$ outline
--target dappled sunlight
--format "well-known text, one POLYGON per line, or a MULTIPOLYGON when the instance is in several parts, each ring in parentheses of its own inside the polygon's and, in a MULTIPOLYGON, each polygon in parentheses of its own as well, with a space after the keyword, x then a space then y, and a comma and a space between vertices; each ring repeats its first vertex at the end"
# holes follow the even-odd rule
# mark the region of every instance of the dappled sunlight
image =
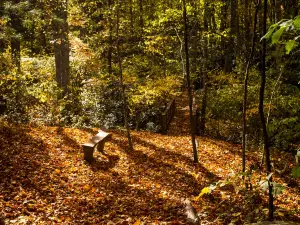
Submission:
MULTIPOLYGON (((1 176, 0 189, 0 205, 4 210, 4 215, 8 221, 18 220, 20 217, 30 222, 38 220, 42 223, 80 224, 90 218, 97 224, 104 224, 109 221, 133 223, 138 220, 148 223, 155 221, 175 223, 185 223, 184 206, 183 199, 189 198, 203 220, 212 221, 216 224, 224 224, 236 217, 242 222, 244 211, 255 205, 263 210, 266 205, 266 196, 256 188, 255 182, 262 177, 262 173, 253 172, 252 182, 254 187, 252 194, 246 192, 237 184, 242 176, 238 175, 241 168, 240 146, 222 141, 205 137, 197 137, 199 160, 198 164, 193 163, 191 139, 188 133, 188 114, 184 111, 177 110, 176 115, 167 134, 163 135, 146 131, 133 131, 132 136, 134 147, 133 151, 129 151, 125 130, 110 130, 113 139, 105 143, 104 153, 94 152, 94 161, 88 163, 83 160, 83 154, 81 144, 97 133, 97 129, 80 129, 56 127, 28 127, 24 126, 20 129, 7 123, 1 125, 1 167, 4 172, 1 176), (224 181, 224 185, 219 186, 210 194, 205 194, 196 200, 202 189, 218 182, 224 181), (231 211, 224 214, 230 207, 231 211)), ((274 178, 281 183, 287 182, 286 189, 281 196, 276 197, 276 204, 281 209, 276 216, 280 218, 284 217, 295 220, 289 212, 297 213, 296 208, 299 203, 299 187, 292 185, 291 180, 274 178)), ((254 220, 255 216, 265 216, 264 211, 256 211, 254 207, 250 216, 254 220)), ((254 154, 248 160, 249 165, 257 163, 259 156, 254 154)), ((284 161, 284 155, 279 159, 284 161)))

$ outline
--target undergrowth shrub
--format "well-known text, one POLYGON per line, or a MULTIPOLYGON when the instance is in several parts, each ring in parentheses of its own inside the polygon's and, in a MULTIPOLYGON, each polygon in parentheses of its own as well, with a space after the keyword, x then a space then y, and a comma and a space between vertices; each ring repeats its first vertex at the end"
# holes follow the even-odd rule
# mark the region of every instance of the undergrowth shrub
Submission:
POLYGON ((60 112, 59 107, 62 105, 56 99, 60 91, 57 87, 56 83, 53 79, 54 69, 54 61, 50 58, 22 58, 22 66, 21 71, 18 71, 16 67, 12 64, 9 51, 2 55, 3 62, 2 60, 1 73, 2 78, 0 84, 0 95, 6 97, 7 103, 6 118, 14 122, 28 122, 53 124, 57 118, 60 112))
MULTIPOLYGON (((234 142, 241 143, 242 125, 243 84, 242 79, 237 78, 237 74, 227 74, 221 73, 217 75, 210 74, 211 80, 209 86, 207 108, 207 133, 212 136, 234 142)), ((284 150, 292 149, 296 146, 300 144, 300 106, 299 102, 300 96, 300 91, 299 87, 281 82, 277 83, 276 79, 269 78, 267 84, 264 105, 265 117, 268 123, 268 130, 271 145, 277 148, 284 150)), ((259 74, 256 70, 252 70, 249 76, 249 80, 247 104, 247 112, 246 116, 247 122, 247 138, 248 144, 259 144, 261 140, 261 126, 258 107, 259 101, 259 74)), ((198 105, 201 106, 201 101, 203 94, 201 90, 197 92, 199 101, 198 105)))
POLYGON ((178 90, 181 84, 175 76, 167 76, 154 79, 147 79, 141 80, 132 87, 132 93, 129 97, 129 107, 131 114, 132 118, 131 122, 132 126, 134 126, 138 129, 140 128, 150 130, 156 132, 160 131, 160 115, 165 109, 170 100, 179 94, 178 90))

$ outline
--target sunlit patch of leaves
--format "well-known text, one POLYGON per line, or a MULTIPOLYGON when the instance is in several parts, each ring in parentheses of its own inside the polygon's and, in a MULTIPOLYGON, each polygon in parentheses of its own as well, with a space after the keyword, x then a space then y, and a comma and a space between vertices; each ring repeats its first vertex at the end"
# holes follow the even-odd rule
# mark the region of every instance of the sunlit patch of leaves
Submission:
MULTIPOLYGON (((241 159, 239 145, 213 139, 197 137, 200 164, 194 164, 192 157, 192 148, 189 135, 188 110, 186 96, 182 96, 178 101, 177 112, 167 135, 163 135, 145 131, 133 132, 134 151, 129 151, 125 130, 110 130, 113 138, 105 144, 105 154, 94 152, 95 161, 89 164, 83 160, 82 144, 90 137, 97 133, 97 129, 80 129, 56 127, 36 127, 15 125, 4 121, 0 123, 0 143, 1 149, 0 162, 0 207, 7 224, 121 224, 186 224, 186 220, 182 200, 186 198, 194 199, 193 206, 197 211, 202 222, 208 224, 224 224, 257 221, 266 217, 266 195, 260 189, 258 183, 265 175, 260 170, 253 170, 251 176, 247 177, 248 186, 246 188, 240 172, 241 159)), ((287 173, 282 176, 274 175, 273 181, 286 187, 281 195, 276 196, 276 204, 278 208, 275 215, 277 219, 285 219, 294 220, 299 219, 299 185, 298 181, 287 173)), ((289 163, 288 168, 293 169, 293 158, 274 152, 274 158, 277 163, 289 163)), ((257 153, 249 153, 248 167, 260 161, 257 153)))

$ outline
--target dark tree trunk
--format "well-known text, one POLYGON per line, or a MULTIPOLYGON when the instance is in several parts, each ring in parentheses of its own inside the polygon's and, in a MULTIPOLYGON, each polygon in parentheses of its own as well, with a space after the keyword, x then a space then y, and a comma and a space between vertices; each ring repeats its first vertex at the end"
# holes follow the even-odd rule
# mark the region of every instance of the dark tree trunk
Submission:
POLYGON ((130 0, 130 7, 129 5, 130 9, 130 24, 131 34, 133 34, 134 28, 134 19, 133 4, 133 0, 130 0))
POLYGON ((13 63, 17 68, 20 73, 21 67, 21 53, 20 55, 21 49, 21 44, 20 40, 16 37, 12 37, 14 38, 11 38, 11 47, 12 59, 13 63))
POLYGON ((242 172, 245 173, 246 169, 246 136, 247 130, 246 117, 247 105, 248 85, 248 81, 250 65, 254 54, 255 46, 255 42, 256 36, 255 34, 256 30, 258 13, 260 4, 260 0, 258 0, 258 5, 257 3, 254 17, 254 23, 253 32, 252 45, 250 55, 247 62, 245 74, 244 83, 244 89, 243 108, 243 112, 242 125, 243 129, 242 136, 242 172))
POLYGON ((140 22, 139 20, 141 32, 143 32, 144 25, 143 12, 143 0, 139 0, 139 12, 140 10, 139 14, 140 13, 139 17, 141 18, 139 18, 140 22))
POLYGON ((225 49, 224 62, 224 71, 228 73, 232 72, 232 56, 233 52, 232 47, 233 38, 231 36, 231 32, 228 38, 224 39, 225 41, 224 45, 225 49))
POLYGON ((237 28, 236 26, 237 22, 237 18, 236 14, 237 10, 236 8, 237 4, 237 0, 231 0, 230 3, 230 33, 228 42, 227 47, 227 53, 225 57, 225 72, 232 72, 232 61, 235 57, 235 41, 237 32, 237 28))
POLYGON ((234 43, 235 48, 234 51, 234 58, 235 60, 239 59, 241 55, 242 45, 243 44, 241 36, 240 28, 240 24, 239 7, 239 1, 237 0, 236 2, 235 9, 236 7, 235 14, 235 39, 236 41, 234 43))
MULTIPOLYGON (((266 122, 264 114, 264 98, 266 79, 266 39, 263 39, 262 49, 261 66, 261 82, 259 100, 259 113, 263 132, 264 150, 266 154, 266 167, 267 175, 269 176, 271 172, 271 164, 270 153, 268 136, 266 122)), ((274 213, 273 192, 273 187, 271 183, 272 181, 272 176, 271 176, 268 182, 269 198, 269 202, 268 206, 269 210, 269 220, 272 221, 274 217, 274 213)), ((263 34, 266 34, 267 30, 267 11, 268 1, 264 0, 264 4, 263 23, 263 34)))
MULTIPOLYGON (((11 45, 12 61, 19 71, 21 71, 21 42, 20 38, 15 35, 11 37, 11 45)), ((18 34, 20 34, 22 30, 22 22, 20 16, 14 12, 11 12, 10 15, 10 24, 12 29, 18 34)), ((17 4, 21 1, 16 1, 13 3, 17 4)))
POLYGON ((293 17, 297 16, 298 12, 298 0, 289 0, 287 1, 283 1, 282 4, 284 8, 284 18, 295 18, 293 17))
POLYGON ((195 127, 193 116, 193 109, 192 104, 193 106, 192 92, 190 80, 189 61, 189 57, 188 38, 188 25, 186 7, 186 2, 187 1, 183 0, 182 5, 183 3, 183 9, 184 29, 185 48, 186 62, 186 76, 188 93, 189 103, 190 126, 190 129, 192 141, 193 150, 194 160, 195 163, 198 163, 198 154, 196 145, 195 132, 194 125, 195 127))
POLYGON ((282 5, 281 0, 275 0, 275 22, 279 22, 282 18, 282 14, 281 5, 281 3, 282 5))
POLYGON ((124 84, 123 78, 122 61, 120 53, 120 37, 119 33, 120 19, 120 13, 121 1, 123 0, 118 0, 117 20, 117 29, 116 33, 117 39, 117 50, 118 64, 119 70, 120 86, 122 97, 123 102, 124 120, 125 125, 127 133, 128 142, 130 150, 133 150, 133 145, 131 136, 130 131, 128 120, 128 108, 126 96, 126 92, 124 84))
POLYGON ((247 56, 250 51, 250 21, 249 16, 250 18, 249 11, 249 0, 245 0, 244 7, 244 40, 245 52, 245 56, 247 56))
MULTIPOLYGON (((44 54, 42 53, 50 54, 52 46, 49 46, 47 39, 46 33, 47 29, 47 25, 43 24, 42 27, 42 28, 39 33, 39 38, 38 42, 40 46, 40 53, 44 54)), ((41 10, 41 11, 45 11, 45 4, 41 2, 38 6, 41 10)), ((41 20, 46 20, 46 17, 43 13, 41 16, 41 20)))
POLYGON ((70 50, 69 48, 68 31, 67 14, 68 0, 58 3, 55 7, 54 13, 59 20, 53 21, 54 39, 54 52, 55 56, 56 74, 56 80, 59 86, 63 91, 61 97, 65 97, 68 91, 69 75, 69 54, 70 50))
POLYGON ((209 4, 207 0, 205 0, 204 7, 204 16, 203 20, 204 24, 204 32, 205 32, 203 36, 204 43, 203 46, 203 54, 204 58, 203 59, 202 78, 202 89, 203 93, 201 109, 200 118, 200 124, 199 131, 201 136, 205 136, 206 117, 207 97, 207 61, 209 60, 208 57, 208 40, 207 36, 208 30, 208 21, 210 12, 209 8, 209 4))
POLYGON ((112 37, 112 16, 111 12, 112 8, 112 0, 108 0, 109 13, 108 20, 108 28, 109 32, 108 43, 109 47, 108 45, 108 53, 107 57, 108 63, 108 74, 111 75, 112 73, 112 47, 113 49, 112 44, 113 44, 112 37))
MULTIPOLYGON (((221 16, 220 31, 223 32, 224 32, 227 27, 227 0, 225 0, 224 4, 221 7, 221 16)), ((226 63, 229 63, 226 61, 227 45, 227 39, 226 37, 222 35, 221 38, 221 46, 223 54, 222 55, 222 61, 221 65, 224 69, 225 71, 227 70, 226 67, 227 67, 226 63)))
MULTIPOLYGON (((0 54, 4 52, 5 50, 5 41, 4 39, 0 39, 0 54)), ((4 11, 4 1, 1 1, 0 4, 0 17, 1 17, 5 14, 3 13, 4 11)), ((0 27, 0 33, 4 32, 3 31, 3 28, 5 27, 0 27)))

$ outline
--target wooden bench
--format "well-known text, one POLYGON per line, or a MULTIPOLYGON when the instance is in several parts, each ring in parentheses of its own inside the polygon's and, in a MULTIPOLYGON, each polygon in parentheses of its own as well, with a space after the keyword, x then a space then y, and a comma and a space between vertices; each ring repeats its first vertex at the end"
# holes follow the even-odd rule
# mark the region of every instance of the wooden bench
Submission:
POLYGON ((93 154, 96 146, 98 151, 103 153, 104 145, 106 141, 110 138, 111 138, 111 134, 100 130, 99 133, 98 133, 87 142, 82 145, 83 147, 84 155, 84 159, 89 162, 93 161, 93 154))

